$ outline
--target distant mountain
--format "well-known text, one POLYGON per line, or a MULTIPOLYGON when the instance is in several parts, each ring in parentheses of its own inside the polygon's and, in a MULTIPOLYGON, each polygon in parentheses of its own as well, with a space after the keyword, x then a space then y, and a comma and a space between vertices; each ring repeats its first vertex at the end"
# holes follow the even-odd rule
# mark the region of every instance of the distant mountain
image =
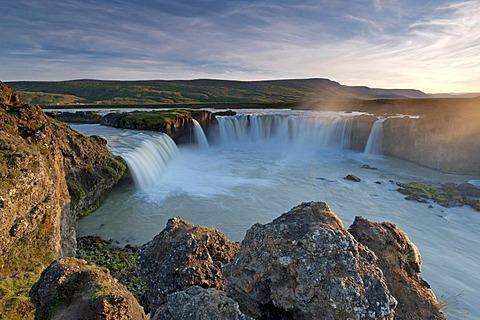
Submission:
POLYGON ((56 82, 31 81, 9 82, 10 86, 19 92, 22 101, 44 105, 60 105, 76 103, 93 104, 154 104, 195 103, 256 103, 293 102, 298 103, 336 98, 349 99, 406 98, 425 98, 430 96, 421 91, 410 89, 383 89, 360 86, 346 86, 328 79, 308 79, 277 80, 259 81, 237 81, 208 79, 186 80, 111 81, 95 80, 88 79, 56 82))

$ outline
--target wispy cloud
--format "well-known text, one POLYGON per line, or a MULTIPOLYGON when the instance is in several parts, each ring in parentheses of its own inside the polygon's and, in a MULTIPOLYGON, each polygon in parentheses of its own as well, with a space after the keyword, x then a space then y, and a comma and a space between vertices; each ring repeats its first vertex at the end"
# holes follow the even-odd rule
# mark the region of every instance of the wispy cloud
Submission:
POLYGON ((170 79, 208 77, 251 80, 274 78, 326 77, 351 85, 368 85, 378 87, 414 87, 428 91, 480 91, 480 68, 478 60, 480 53, 480 7, 477 1, 451 1, 443 0, 418 3, 414 1, 376 0, 345 3, 333 0, 292 2, 288 1, 222 1, 206 0, 201 2, 148 0, 137 1, 113 0, 100 2, 91 0, 41 1, 9 1, 0 24, 0 74, 4 80, 41 79, 47 80, 81 78, 128 79, 165 78, 170 79))

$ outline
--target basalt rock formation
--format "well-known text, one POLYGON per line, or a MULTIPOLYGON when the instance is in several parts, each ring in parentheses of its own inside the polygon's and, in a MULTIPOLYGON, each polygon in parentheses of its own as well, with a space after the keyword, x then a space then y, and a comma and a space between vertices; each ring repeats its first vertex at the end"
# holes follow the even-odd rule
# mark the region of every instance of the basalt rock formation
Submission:
POLYGON ((177 320, 181 319, 198 320, 254 320, 241 312, 237 303, 226 295, 224 292, 214 289, 205 289, 197 286, 193 286, 183 291, 176 292, 168 295, 165 304, 158 308, 152 320, 177 320))
POLYGON ((180 109, 178 110, 143 111, 136 111, 128 113, 111 113, 104 116, 101 122, 102 125, 110 126, 118 128, 141 130, 157 131, 162 132, 170 136, 177 144, 182 143, 189 143, 194 141, 193 125, 193 119, 197 120, 205 131, 209 131, 210 128, 217 125, 216 117, 212 112, 203 110, 180 109))
POLYGON ((60 121, 70 123, 98 124, 101 123, 103 117, 99 112, 95 111, 78 111, 74 113, 72 112, 50 112, 46 114, 60 121))
POLYGON ((232 263, 223 268, 226 281, 225 288, 228 295, 238 302, 242 311, 249 316, 260 319, 393 319, 397 303, 389 290, 382 272, 378 267, 376 255, 366 247, 356 241, 352 235, 345 230, 341 221, 333 214, 325 203, 310 202, 299 205, 266 225, 256 224, 248 230, 240 251, 232 263))
POLYGON ((165 229, 160 232, 154 239, 140 248, 138 254, 138 270, 140 275, 146 283, 146 290, 143 296, 142 303, 148 311, 154 311, 165 302, 168 294, 186 289, 191 286, 200 286, 204 288, 214 288, 224 290, 224 279, 222 271, 222 266, 231 261, 239 249, 239 244, 228 241, 222 233, 217 230, 192 225, 179 218, 173 218, 168 221, 165 229))
MULTIPOLYGON (((49 117, 37 106, 31 105, 8 104, 2 103, 0 107, 0 265, 0 276, 7 276, 24 271, 31 271, 47 265, 57 257, 74 254, 75 240, 75 216, 93 209, 101 202, 106 195, 107 190, 117 182, 126 170, 126 166, 108 151, 105 140, 99 137, 85 137, 64 124, 49 117)), ((12 97, 8 89, 0 95, 12 97)))
POLYGON ((42 274, 40 279, 33 287, 30 293, 33 302, 36 308, 36 319, 69 319, 73 320, 88 319, 116 320, 125 319, 139 320, 148 319, 140 305, 131 293, 105 270, 81 260, 74 258, 63 258, 52 263, 42 274))
POLYGON ((395 320, 426 319, 424 320, 446 319, 435 296, 427 283, 420 277, 421 260, 419 252, 415 245, 410 241, 406 234, 395 225, 391 223, 379 223, 371 222, 361 217, 356 217, 354 222, 349 230, 356 240, 364 245, 374 252, 378 259, 377 263, 383 271, 389 290, 397 300, 398 304, 395 313, 395 320))
POLYGON ((465 174, 480 174, 480 141, 478 137, 480 133, 480 118, 478 110, 458 115, 442 113, 424 116, 417 119, 405 118, 394 118, 385 120, 384 125, 383 150, 384 154, 417 163, 424 166, 448 173, 465 174))

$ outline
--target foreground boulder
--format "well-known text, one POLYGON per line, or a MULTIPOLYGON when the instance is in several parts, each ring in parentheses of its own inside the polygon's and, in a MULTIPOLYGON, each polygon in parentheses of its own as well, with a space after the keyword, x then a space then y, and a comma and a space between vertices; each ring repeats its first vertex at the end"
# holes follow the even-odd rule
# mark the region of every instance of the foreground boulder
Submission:
POLYGON ((391 223, 379 223, 371 222, 361 217, 356 217, 349 231, 359 242, 366 246, 374 252, 378 258, 378 263, 384 273, 390 291, 398 301, 398 305, 395 312, 395 319, 399 320, 420 319, 445 319, 441 307, 429 286, 420 275, 421 260, 419 252, 415 245, 408 239, 407 235, 403 232, 395 225, 391 223))
POLYGON ((390 293, 382 272, 376 265, 376 257, 370 250, 355 240, 352 235, 345 230, 341 221, 333 214, 325 203, 310 202, 299 205, 267 225, 256 224, 248 230, 239 253, 231 264, 225 266, 224 273, 226 281, 225 288, 228 295, 238 302, 242 311, 253 318, 272 319, 393 319, 396 300, 390 293))
POLYGON ((196 286, 168 295, 166 303, 161 306, 156 312, 152 320, 177 320, 181 319, 196 320, 247 320, 252 319, 241 312, 237 303, 228 297, 224 292, 214 289, 206 289, 196 286))
POLYGON ((239 249, 239 244, 228 241, 222 233, 217 230, 192 225, 179 218, 173 218, 168 221, 165 229, 151 241, 140 248, 138 255, 138 270, 140 275, 146 283, 146 289, 142 302, 148 311, 154 311, 162 304, 166 302, 166 296, 171 293, 183 290, 191 286, 198 286, 223 290, 224 286, 224 279, 221 266, 231 261, 239 249))
POLYGON ((40 279, 33 287, 30 294, 32 300, 36 307, 36 319, 106 319, 130 319, 135 320, 148 319, 140 305, 130 292, 114 278, 110 276, 109 272, 85 261, 73 258, 62 258, 49 266, 42 274, 40 279))

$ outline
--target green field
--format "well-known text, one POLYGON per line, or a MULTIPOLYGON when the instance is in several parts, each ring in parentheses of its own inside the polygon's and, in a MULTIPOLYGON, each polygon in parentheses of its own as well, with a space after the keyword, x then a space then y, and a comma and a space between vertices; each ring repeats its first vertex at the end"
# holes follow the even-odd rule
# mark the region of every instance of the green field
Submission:
POLYGON ((187 80, 117 81, 79 80, 52 82, 11 82, 7 84, 19 92, 20 98, 25 102, 38 104, 42 106, 67 105, 118 105, 127 106, 150 105, 165 105, 173 107, 192 106, 196 105, 212 107, 228 104, 246 104, 250 104, 254 107, 263 107, 271 105, 282 105, 286 107, 312 100, 324 100, 339 97, 346 99, 405 98, 422 98, 428 96, 419 90, 379 89, 374 89, 366 87, 349 87, 327 79, 307 79, 260 81, 242 81, 208 80, 198 80, 187 80))

